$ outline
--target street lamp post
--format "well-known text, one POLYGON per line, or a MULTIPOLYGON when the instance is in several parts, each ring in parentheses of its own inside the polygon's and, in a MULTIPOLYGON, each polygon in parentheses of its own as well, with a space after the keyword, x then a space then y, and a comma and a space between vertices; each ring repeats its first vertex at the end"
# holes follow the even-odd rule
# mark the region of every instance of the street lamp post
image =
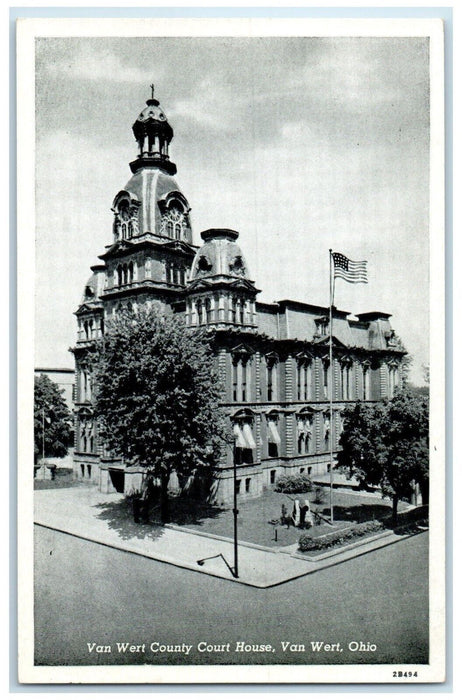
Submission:
POLYGON ((234 439, 233 446, 233 482, 234 486, 233 509, 234 533, 234 566, 230 565, 222 553, 220 553, 197 560, 198 566, 203 566, 205 562, 212 559, 221 558, 234 578, 239 578, 238 571, 238 549, 237 526, 237 517, 239 512, 237 508, 237 477, 236 454, 236 439, 234 439))

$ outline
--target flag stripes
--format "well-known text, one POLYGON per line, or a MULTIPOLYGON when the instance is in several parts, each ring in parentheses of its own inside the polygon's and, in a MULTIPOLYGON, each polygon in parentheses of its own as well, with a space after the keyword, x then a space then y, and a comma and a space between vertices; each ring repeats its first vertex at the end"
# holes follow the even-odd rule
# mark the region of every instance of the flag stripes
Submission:
POLYGON ((367 283, 367 261, 352 261, 343 254, 335 252, 331 254, 334 264, 334 278, 339 278, 351 283, 367 283))

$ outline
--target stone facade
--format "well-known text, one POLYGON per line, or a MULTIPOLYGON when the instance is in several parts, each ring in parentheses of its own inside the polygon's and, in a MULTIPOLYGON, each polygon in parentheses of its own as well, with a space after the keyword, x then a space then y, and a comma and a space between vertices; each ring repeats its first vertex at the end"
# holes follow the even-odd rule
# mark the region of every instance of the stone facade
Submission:
MULTIPOLYGON (((348 312, 332 309, 333 371, 329 367, 329 308, 284 299, 270 304, 257 301, 258 293, 234 230, 212 229, 202 232, 203 246, 193 246, 188 202, 175 181, 176 166, 169 159, 168 146, 174 134, 157 100, 150 99, 132 128, 140 150, 137 159, 130 164, 133 176, 113 200, 113 241, 99 258, 86 285, 77 315, 78 337, 74 352, 76 364, 75 389, 75 445, 74 468, 77 477, 97 483, 102 491, 129 491, 139 485, 143 474, 135 468, 126 469, 123 462, 106 454, 100 442, 92 408, 90 368, 86 365, 86 349, 103 334, 106 319, 116 317, 118 310, 129 305, 133 309, 147 303, 156 304, 163 313, 183 314, 187 326, 215 328, 218 366, 224 387, 223 403, 236 437, 237 481, 240 498, 253 498, 272 486, 282 472, 322 475, 330 471, 330 430, 335 450, 342 430, 341 412, 350 401, 374 401, 391 396, 402 384, 402 360, 405 352, 390 325, 390 314, 374 312, 353 316, 348 312), (333 403, 332 426, 329 411, 331 391, 333 403)), ((218 503, 229 503, 233 496, 233 451, 224 446, 220 474, 210 498, 218 503)))

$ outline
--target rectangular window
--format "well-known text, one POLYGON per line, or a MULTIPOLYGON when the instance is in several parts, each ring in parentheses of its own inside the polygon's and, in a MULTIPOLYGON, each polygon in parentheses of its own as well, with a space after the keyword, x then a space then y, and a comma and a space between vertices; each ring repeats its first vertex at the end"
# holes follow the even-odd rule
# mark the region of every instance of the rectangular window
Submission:
POLYGON ((274 420, 268 421, 268 457, 277 457, 279 453, 279 447, 281 440, 278 432, 276 423, 274 420))
POLYGON ((233 362, 232 365, 232 381, 233 401, 237 401, 238 391, 238 386, 237 381, 238 383, 237 374, 237 363, 233 362))
POLYGON ((269 442, 268 445, 268 457, 273 458, 278 457, 278 446, 277 444, 273 442, 269 442))
POLYGON ((246 493, 249 493, 250 491, 251 478, 246 478, 245 481, 245 487, 246 493))
POLYGON ((311 372, 311 366, 312 365, 309 364, 305 365, 304 386, 304 399, 307 400, 310 398, 311 372))
POLYGON ((302 380, 302 376, 301 378, 302 370, 302 365, 298 363, 297 368, 297 400, 301 400, 302 392, 301 394, 302 380))
POLYGON ((323 383, 324 397, 326 398, 330 398, 329 393, 329 363, 324 361, 323 366, 323 383))
POLYGON ((270 484, 274 484, 275 483, 276 475, 276 470, 271 470, 270 473, 270 484))
POLYGON ((268 365, 267 368, 267 400, 272 402, 273 398, 273 365, 268 365))
POLYGON ((247 401, 247 364, 242 362, 241 367, 241 388, 242 386, 241 399, 243 402, 247 401))
POLYGON ((235 483, 236 483, 236 493, 238 494, 240 493, 241 485, 241 480, 237 479, 235 483))

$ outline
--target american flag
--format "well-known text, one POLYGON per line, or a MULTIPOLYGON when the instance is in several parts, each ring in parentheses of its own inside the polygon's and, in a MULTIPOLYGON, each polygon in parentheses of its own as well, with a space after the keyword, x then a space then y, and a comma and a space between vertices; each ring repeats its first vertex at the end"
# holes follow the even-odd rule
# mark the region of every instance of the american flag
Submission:
POLYGON ((367 283, 367 261, 352 261, 344 255, 337 252, 333 252, 332 257, 334 264, 334 278, 340 278, 351 283, 367 283))

